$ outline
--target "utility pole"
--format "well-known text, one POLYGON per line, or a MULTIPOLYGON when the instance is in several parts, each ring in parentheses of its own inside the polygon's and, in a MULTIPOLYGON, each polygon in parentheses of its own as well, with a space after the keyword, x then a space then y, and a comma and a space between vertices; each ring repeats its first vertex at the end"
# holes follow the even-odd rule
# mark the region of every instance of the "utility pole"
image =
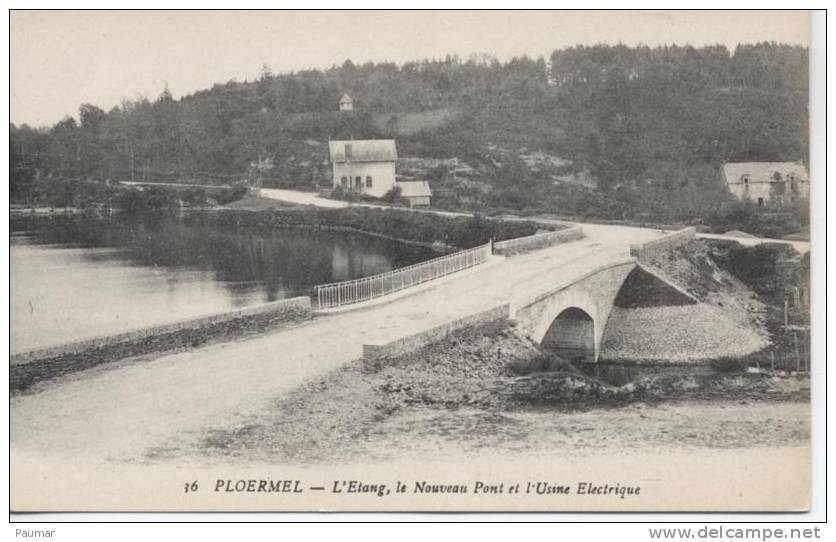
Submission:
POLYGON ((784 299, 784 323, 785 331, 789 330, 788 329, 788 299, 786 296, 784 299))
POLYGON ((801 359, 798 340, 798 336, 795 332, 793 333, 795 352, 797 364, 797 373, 801 373, 801 359))

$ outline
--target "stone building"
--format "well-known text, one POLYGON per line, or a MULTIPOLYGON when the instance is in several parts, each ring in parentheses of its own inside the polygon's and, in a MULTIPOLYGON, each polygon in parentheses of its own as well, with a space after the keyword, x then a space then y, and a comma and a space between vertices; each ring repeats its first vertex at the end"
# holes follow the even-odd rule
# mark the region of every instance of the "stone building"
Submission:
POLYGON ((800 162, 743 162, 741 163, 727 163, 722 166, 722 174, 729 191, 739 199, 749 199, 761 206, 768 202, 780 205, 802 199, 809 199, 809 177, 806 167, 800 162))
POLYGON ((396 145, 394 140, 339 140, 329 142, 329 157, 332 167, 333 179, 332 188, 340 187, 344 190, 351 191, 376 197, 381 197, 394 187, 396 179, 395 172, 397 157, 396 145))

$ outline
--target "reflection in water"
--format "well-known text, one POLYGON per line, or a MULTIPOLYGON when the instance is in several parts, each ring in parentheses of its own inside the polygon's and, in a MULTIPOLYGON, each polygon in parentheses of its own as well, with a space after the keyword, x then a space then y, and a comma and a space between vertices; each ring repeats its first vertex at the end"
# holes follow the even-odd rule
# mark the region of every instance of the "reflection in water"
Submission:
POLYGON ((375 238, 337 233, 293 230, 251 231, 202 223, 199 217, 157 217, 141 220, 64 217, 15 217, 11 222, 11 277, 12 351, 18 351, 200 315, 310 293, 313 285, 372 275, 435 257, 431 250, 375 238))

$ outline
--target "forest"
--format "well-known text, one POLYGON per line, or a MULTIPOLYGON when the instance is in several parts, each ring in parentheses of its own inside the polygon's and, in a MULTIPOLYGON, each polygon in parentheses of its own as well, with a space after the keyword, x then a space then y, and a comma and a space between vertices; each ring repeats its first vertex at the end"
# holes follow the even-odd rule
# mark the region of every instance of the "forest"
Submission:
POLYGON ((593 45, 556 50, 547 58, 520 57, 503 62, 484 54, 404 63, 345 63, 327 69, 275 74, 265 65, 257 81, 229 81, 175 100, 166 87, 157 98, 126 101, 106 112, 94 104, 81 104, 76 118, 70 116, 50 127, 10 126, 10 196, 13 203, 48 200, 61 182, 136 180, 229 185, 259 176, 264 185, 311 189, 330 184, 327 151, 328 139, 396 138, 398 147, 400 177, 428 179, 435 193, 434 205, 488 213, 505 212, 664 223, 697 223, 783 234, 802 230, 807 220, 806 206, 759 210, 733 200, 721 182, 719 167, 726 161, 808 161, 808 49, 773 43, 723 47, 593 45), (345 91, 354 99, 354 112, 337 112, 337 101, 345 91))

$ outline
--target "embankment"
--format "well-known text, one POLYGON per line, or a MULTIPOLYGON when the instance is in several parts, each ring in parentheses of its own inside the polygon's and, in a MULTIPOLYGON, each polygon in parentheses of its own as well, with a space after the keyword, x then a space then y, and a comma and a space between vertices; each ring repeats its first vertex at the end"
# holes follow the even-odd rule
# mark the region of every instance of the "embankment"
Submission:
POLYGON ((17 353, 10 357, 10 390, 14 392, 25 391, 38 382, 127 358, 157 352, 163 352, 201 345, 211 341, 228 340, 249 334, 263 331, 296 321, 311 318, 311 306, 309 297, 297 297, 232 311, 205 316, 113 335, 102 336, 46 348, 17 353))
POLYGON ((704 241, 689 240, 689 234, 678 232, 667 240, 687 240, 683 245, 672 247, 666 242, 637 251, 640 266, 625 281, 606 324, 602 341, 600 359, 606 362, 631 363, 692 363, 721 358, 742 358, 770 346, 769 337, 760 319, 763 306, 752 291, 728 273, 718 268, 710 259, 704 241))
POLYGON ((185 444, 169 447, 154 458, 201 454, 290 463, 308 463, 385 460, 387 454, 432 453, 433 446, 456 449, 459 458, 483 450, 505 449, 517 456, 530 450, 553 454, 555 447, 565 448, 565 439, 578 439, 578 448, 589 454, 591 438, 597 442, 595 449, 610 447, 622 451, 621 436, 625 429, 624 415, 629 415, 631 446, 657 436, 669 444, 727 447, 765 439, 793 442, 806 437, 805 424, 794 419, 776 427, 774 413, 794 406, 776 401, 807 401, 810 381, 803 378, 773 378, 763 375, 714 373, 708 367, 698 376, 689 368, 670 375, 650 375, 633 384, 614 388, 583 374, 516 335, 505 320, 494 320, 455 330, 441 340, 412 351, 379 358, 373 366, 357 360, 301 386, 277 402, 270 411, 240 421, 238 425, 215 427, 185 444), (701 427, 670 415, 667 408, 680 408, 684 401, 692 401, 685 411, 710 411, 712 418, 694 414, 701 427), (766 410, 773 419, 752 429, 753 411, 766 410), (735 431, 717 432, 717 423, 724 427, 721 416, 732 417, 735 431), (592 432, 592 423, 603 418, 604 422, 592 432))
POLYGON ((441 248, 445 250, 472 248, 486 243, 491 240, 500 241, 533 235, 544 226, 528 221, 502 221, 476 217, 455 217, 380 208, 352 207, 341 209, 304 208, 292 208, 281 210, 247 211, 243 210, 226 210, 219 212, 196 212, 191 214, 200 219, 227 227, 245 227, 257 229, 296 228, 350 232, 376 236, 394 240, 441 248))

